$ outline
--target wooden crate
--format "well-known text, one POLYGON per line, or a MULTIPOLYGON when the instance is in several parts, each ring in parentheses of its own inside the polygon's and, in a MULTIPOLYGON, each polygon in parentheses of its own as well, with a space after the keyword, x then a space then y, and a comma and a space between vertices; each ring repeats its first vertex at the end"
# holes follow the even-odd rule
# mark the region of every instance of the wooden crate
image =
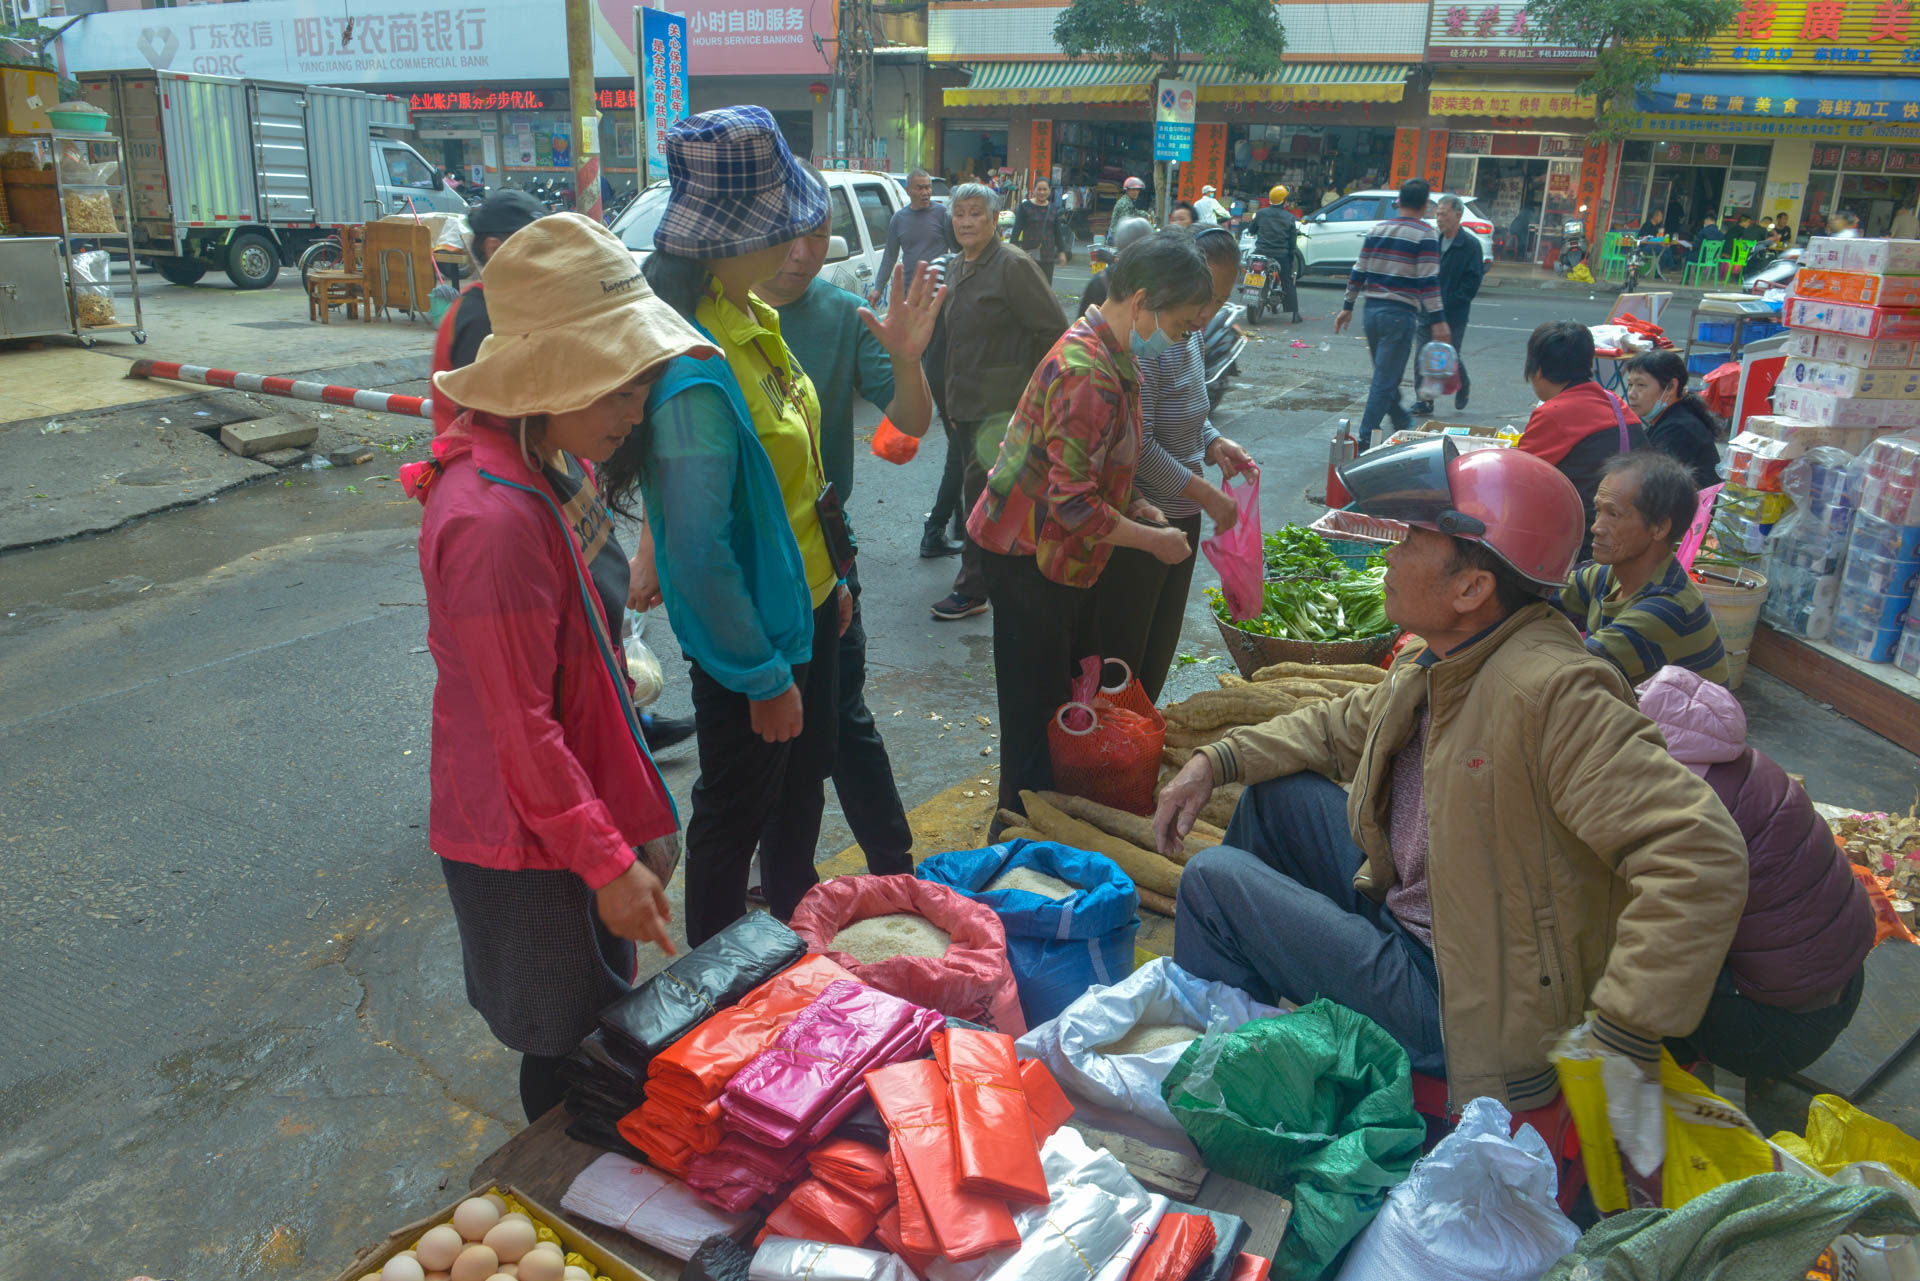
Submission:
POLYGON ((53 171, 28 169, 0 169, 0 178, 4 183, 6 206, 13 222, 26 234, 61 235, 63 230, 58 192, 53 171))

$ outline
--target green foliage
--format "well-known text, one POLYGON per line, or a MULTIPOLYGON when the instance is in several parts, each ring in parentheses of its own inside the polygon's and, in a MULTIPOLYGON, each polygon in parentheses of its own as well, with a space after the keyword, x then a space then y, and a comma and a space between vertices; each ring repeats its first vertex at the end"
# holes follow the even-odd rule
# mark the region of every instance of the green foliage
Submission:
POLYGON ((1592 50, 1594 59, 1578 89, 1595 100, 1595 138, 1616 140, 1630 131, 1637 92, 1652 85, 1664 71, 1695 65, 1709 56, 1705 43, 1732 24, 1740 8, 1740 0, 1528 0, 1526 10, 1534 39, 1541 44, 1592 50))
POLYGON ((1291 578, 1267 581, 1263 587, 1263 611, 1252 620, 1233 621, 1222 592, 1209 587, 1206 593, 1218 618, 1244 631, 1283 639, 1324 643, 1369 638, 1391 629, 1385 612, 1383 582, 1386 571, 1383 558, 1375 556, 1362 570, 1349 570, 1335 563, 1338 576, 1330 579, 1291 578))
POLYGON ((1073 58, 1096 57, 1112 61, 1132 61, 1156 64, 1162 77, 1176 77, 1181 57, 1222 64, 1241 74, 1260 75, 1277 71, 1286 45, 1285 31, 1270 0, 1073 0, 1056 21, 1053 34, 1061 50, 1073 58))

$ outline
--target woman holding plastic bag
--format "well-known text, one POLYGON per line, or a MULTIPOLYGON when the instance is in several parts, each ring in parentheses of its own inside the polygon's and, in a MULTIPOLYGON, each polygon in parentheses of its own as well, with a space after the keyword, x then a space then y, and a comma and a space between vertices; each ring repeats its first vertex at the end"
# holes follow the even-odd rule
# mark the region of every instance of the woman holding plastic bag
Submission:
POLYGON ((968 524, 969 535, 982 549, 994 620, 996 683, 1002 735, 1001 808, 1023 814, 1021 790, 1048 790, 1052 783, 1046 722, 1069 697, 1079 659, 1100 654, 1094 589, 1115 547, 1133 547, 1171 566, 1192 557, 1188 535, 1167 525, 1161 511, 1137 493, 1133 482, 1142 444, 1138 360, 1157 358, 1195 329, 1214 294, 1207 263, 1186 233, 1161 231, 1122 250, 1110 272, 1109 299, 1077 320, 1057 342, 1029 381, 968 524))
MULTIPOLYGON (((1143 435, 1135 482, 1139 495, 1159 509, 1193 547, 1198 547, 1203 513, 1222 531, 1232 528, 1239 514, 1235 498, 1206 480, 1204 468, 1218 465, 1225 480, 1258 472, 1248 451, 1218 433, 1211 422, 1201 335, 1198 328, 1155 358, 1138 358, 1143 435)), ((1197 553, 1170 564, 1145 551, 1129 547, 1115 548, 1096 590, 1098 628, 1105 657, 1123 660, 1132 668, 1150 699, 1157 701, 1178 644, 1197 553)), ((1202 327, 1227 300, 1238 282, 1240 259, 1236 239, 1223 227, 1209 227, 1193 236, 1211 274, 1212 297, 1197 319, 1202 327)))

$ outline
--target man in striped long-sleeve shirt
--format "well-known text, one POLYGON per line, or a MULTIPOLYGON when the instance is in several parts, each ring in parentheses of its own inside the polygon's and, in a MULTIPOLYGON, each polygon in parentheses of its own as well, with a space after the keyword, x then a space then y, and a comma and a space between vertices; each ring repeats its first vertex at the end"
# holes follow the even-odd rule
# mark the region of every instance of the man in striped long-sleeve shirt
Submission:
POLYGON ((1434 341, 1451 342, 1451 332, 1445 321, 1438 279, 1441 246, 1435 228, 1422 219, 1431 195, 1427 181, 1412 178, 1398 192, 1398 216, 1379 223, 1367 237, 1349 276, 1345 304, 1333 323, 1337 335, 1351 323, 1356 297, 1366 297, 1364 328, 1373 362, 1372 382, 1359 430, 1359 449, 1368 450, 1383 417, 1391 417, 1396 431, 1409 427, 1410 417, 1399 396, 1422 313, 1431 320, 1434 341))

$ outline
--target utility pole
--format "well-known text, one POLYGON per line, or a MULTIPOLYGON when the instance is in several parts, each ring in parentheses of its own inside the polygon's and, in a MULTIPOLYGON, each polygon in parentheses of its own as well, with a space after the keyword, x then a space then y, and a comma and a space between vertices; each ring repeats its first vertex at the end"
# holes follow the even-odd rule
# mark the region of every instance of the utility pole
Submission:
POLYGON ((852 157, 871 158, 874 148, 873 105, 875 95, 873 49, 876 18, 872 0, 840 0, 840 25, 836 47, 835 70, 835 117, 846 145, 845 154, 852 157))
POLYGON ((598 222, 602 220, 600 145, 594 79, 594 39, 589 6, 592 0, 564 0, 569 72, 569 107, 573 126, 571 146, 575 183, 575 210, 598 222))

